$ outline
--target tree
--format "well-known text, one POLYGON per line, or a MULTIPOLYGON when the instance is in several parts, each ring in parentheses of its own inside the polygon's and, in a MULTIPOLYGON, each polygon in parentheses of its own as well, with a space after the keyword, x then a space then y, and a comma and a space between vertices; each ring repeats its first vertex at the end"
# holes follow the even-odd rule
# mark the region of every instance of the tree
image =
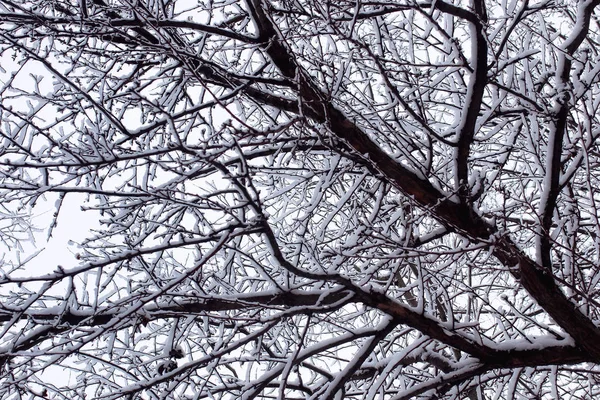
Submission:
POLYGON ((0 237, 9 249, 0 268, 0 394, 2 398, 203 399, 403 399, 592 398, 600 392, 600 306, 596 299, 600 286, 600 146, 600 90, 599 1, 472 1, 170 0, 0 0, 1 101, 0 190, 3 201, 0 237), (74 201, 100 221, 76 246, 69 266, 28 249, 35 239, 40 251, 73 210, 64 208, 74 201), (47 226, 36 223, 36 214, 52 205, 54 214, 47 226))

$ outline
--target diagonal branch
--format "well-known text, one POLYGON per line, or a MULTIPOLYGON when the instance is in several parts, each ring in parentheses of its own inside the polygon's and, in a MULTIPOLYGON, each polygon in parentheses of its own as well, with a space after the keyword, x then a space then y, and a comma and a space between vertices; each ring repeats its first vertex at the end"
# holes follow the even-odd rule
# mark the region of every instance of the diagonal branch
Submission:
POLYGON ((250 14, 256 23, 260 38, 264 41, 262 47, 285 77, 296 80, 298 85, 298 94, 306 108, 303 113, 319 122, 327 124, 332 133, 344 140, 358 153, 366 159, 374 172, 385 177, 402 192, 428 211, 443 224, 474 240, 481 241, 489 241, 493 246, 493 254, 520 281, 523 286, 546 312, 573 338, 578 346, 587 352, 594 360, 600 360, 600 348, 596 345, 600 340, 600 329, 567 299, 556 283, 552 275, 522 252, 516 244, 508 237, 501 237, 496 226, 484 220, 470 207, 466 211, 464 206, 453 201, 433 186, 428 179, 410 170, 383 151, 361 128, 351 121, 327 99, 324 93, 314 84, 309 76, 295 61, 291 52, 264 9, 261 0, 252 0, 248 2, 250 14))
POLYGON ((392 319, 388 319, 380 324, 380 325, 377 329, 377 333, 368 339, 360 349, 355 357, 348 364, 341 373, 336 376, 335 379, 326 386, 324 391, 318 392, 309 399, 311 400, 321 399, 332 400, 337 399, 337 395, 344 386, 360 368, 361 366, 368 358, 379 343, 395 328, 399 321, 392 319))

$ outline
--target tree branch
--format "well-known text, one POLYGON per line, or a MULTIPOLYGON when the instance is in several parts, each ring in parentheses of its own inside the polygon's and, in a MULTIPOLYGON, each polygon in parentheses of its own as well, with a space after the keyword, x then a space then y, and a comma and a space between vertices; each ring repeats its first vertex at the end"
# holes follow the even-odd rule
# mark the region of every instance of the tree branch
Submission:
POLYGON ((262 7, 261 0, 249 1, 251 14, 257 25, 263 48, 284 76, 290 79, 296 79, 299 87, 299 96, 306 107, 305 114, 321 123, 326 123, 335 135, 344 140, 370 163, 375 171, 384 176, 401 191, 431 213, 441 222, 457 232, 477 241, 486 241, 493 245, 493 254, 520 281, 523 286, 546 312, 594 359, 600 362, 600 348, 594 344, 600 342, 600 329, 570 302, 558 287, 551 274, 526 256, 509 237, 499 237, 497 227, 485 221, 472 209, 465 211, 465 207, 453 201, 439 191, 424 177, 416 174, 391 157, 369 138, 368 134, 337 109, 315 85, 311 79, 295 61, 286 45, 262 7))

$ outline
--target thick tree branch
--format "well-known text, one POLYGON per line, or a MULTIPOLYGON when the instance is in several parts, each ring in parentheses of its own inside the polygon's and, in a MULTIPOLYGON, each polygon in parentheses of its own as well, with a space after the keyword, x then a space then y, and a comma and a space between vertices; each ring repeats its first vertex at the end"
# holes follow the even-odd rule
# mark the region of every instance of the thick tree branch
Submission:
POLYGON ((374 2, 271 1, 61 0, 0 0, 0 49, 5 61, 0 69, 0 156, 0 242, 10 247, 0 266, 0 397, 136 397, 177 398, 193 392, 198 398, 410 398, 483 397, 512 388, 520 395, 542 397, 566 387, 584 399, 600 386, 593 377, 600 370, 599 269, 600 207, 597 203, 600 155, 595 142, 599 130, 600 56, 592 33, 600 23, 593 17, 600 0, 584 0, 555 7, 547 1, 493 4, 494 17, 488 20, 490 1, 419 0, 395 6, 374 2), (101 213, 92 229, 68 218, 77 207, 101 213), (45 374, 56 367, 73 371, 73 384, 44 383, 45 374), (36 230, 43 224, 49 228, 44 242, 36 230), (77 254, 49 255, 56 249, 71 249, 77 254), (48 246, 31 255, 30 246, 48 246))
MULTIPOLYGON (((471 36, 471 46, 473 50, 472 59, 472 65, 473 71, 471 74, 464 103, 460 117, 460 123, 456 129, 458 138, 455 157, 456 167, 456 179, 457 191, 464 207, 469 207, 469 204, 471 195, 469 185, 469 165, 468 161, 470 150, 474 137, 479 114, 487 81, 487 43, 484 34, 484 27, 479 18, 477 18, 470 24, 471 36)), ((470 212, 467 208, 464 213, 470 212)), ((478 7, 483 9, 482 4, 478 7)), ((479 4, 480 0, 475 3, 479 4)))
MULTIPOLYGON (((143 21, 136 19, 125 19, 116 17, 107 21, 103 21, 88 18, 80 19, 73 17, 54 17, 38 14, 0 13, 0 20, 8 22, 27 24, 31 26, 43 25, 49 27, 62 28, 65 26, 77 27, 79 29, 83 27, 90 28, 103 28, 111 27, 134 28, 139 32, 141 28, 153 27, 158 28, 179 28, 216 35, 246 43, 258 43, 257 39, 218 27, 189 21, 167 20, 163 20, 147 18, 143 21)), ((150 43, 159 44, 159 40, 144 29, 144 37, 148 39, 150 43)), ((90 35, 98 35, 103 33, 95 33, 89 32, 90 35)))
MULTIPOLYGON (((179 299, 175 301, 163 303, 151 303, 141 309, 138 313, 149 321, 165 318, 175 318, 188 315, 202 315, 206 313, 221 311, 246 310, 268 307, 278 308, 283 307, 287 309, 299 307, 310 313, 330 312, 332 308, 339 308, 349 303, 357 301, 356 296, 345 290, 339 288, 335 290, 311 292, 294 291, 275 293, 260 293, 227 297, 213 298, 209 297, 203 298, 199 295, 194 295, 194 300, 179 299)), ((30 309, 23 311, 4 305, 0 310, 0 322, 6 322, 11 321, 16 313, 20 313, 20 319, 33 320, 41 323, 51 323, 56 326, 64 325, 77 326, 100 326, 112 320, 121 316, 121 312, 111 307, 93 310, 81 309, 63 312, 61 307, 42 309, 30 309)))
POLYGON ((539 262, 547 269, 552 270, 551 239, 551 229, 554 219, 554 215, 560 190, 560 178, 563 165, 562 162, 563 146, 571 102, 571 97, 569 85, 573 54, 581 44, 589 31, 590 19, 595 7, 600 4, 599 0, 578 2, 577 17, 573 30, 563 45, 558 57, 556 76, 556 87, 557 91, 548 140, 545 170, 544 189, 541 196, 539 207, 541 218, 541 224, 538 230, 538 254, 539 262))
POLYGON ((600 361, 600 348, 594 344, 600 342, 600 329, 584 315, 569 301, 548 272, 525 255, 512 240, 506 237, 499 237, 496 226, 485 221, 472 209, 466 211, 464 207, 436 189, 426 178, 411 171, 391 157, 369 138, 368 134, 350 120, 326 98, 300 66, 296 64, 290 50, 280 37, 273 23, 266 13, 260 0, 251 0, 250 5, 250 13, 257 25, 264 49, 285 77, 298 80, 299 95, 305 108, 304 113, 321 123, 326 123, 334 134, 345 141, 368 161, 379 174, 384 176, 400 190, 434 215, 439 221, 464 235, 478 241, 488 241, 493 247, 493 254, 515 276, 538 303, 593 359, 600 361))

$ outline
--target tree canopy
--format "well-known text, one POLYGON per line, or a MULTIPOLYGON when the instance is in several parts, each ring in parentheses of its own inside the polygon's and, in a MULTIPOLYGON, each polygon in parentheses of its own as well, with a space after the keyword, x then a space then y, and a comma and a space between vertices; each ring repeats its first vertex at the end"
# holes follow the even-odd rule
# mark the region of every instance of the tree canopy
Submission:
POLYGON ((247 0, 0 0, 0 239, 5 250, 0 267, 0 396, 4 399, 478 399, 594 398, 600 391, 600 145, 600 0, 393 0, 389 1, 247 0), (59 230, 83 230, 86 237, 70 237, 68 258, 48 256, 59 230))

